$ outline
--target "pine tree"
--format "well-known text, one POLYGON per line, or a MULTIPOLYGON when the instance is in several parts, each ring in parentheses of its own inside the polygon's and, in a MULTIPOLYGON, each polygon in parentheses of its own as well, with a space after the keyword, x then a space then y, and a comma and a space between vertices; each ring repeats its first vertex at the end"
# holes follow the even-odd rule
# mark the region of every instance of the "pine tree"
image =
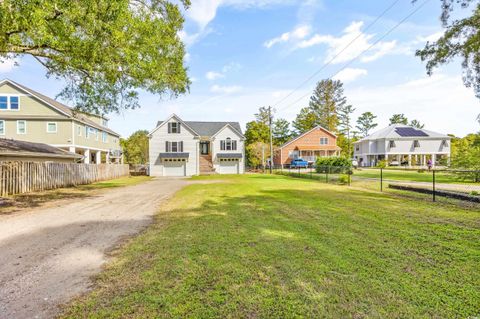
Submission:
POLYGON ((300 111, 296 118, 293 122, 292 125, 295 129, 297 134, 302 134, 310 130, 319 124, 316 123, 318 122, 315 114, 313 113, 309 107, 305 107, 300 110, 300 111))
POLYGON ((338 112, 339 126, 339 132, 343 135, 344 135, 346 139, 346 144, 347 148, 344 150, 349 158, 351 155, 352 146, 351 143, 351 130, 353 126, 351 120, 351 116, 355 110, 352 105, 343 105, 345 106, 339 108, 337 112, 338 112))
POLYGON ((356 128, 361 136, 362 137, 368 136, 371 129, 375 128, 378 124, 374 122, 377 117, 370 112, 363 112, 357 120, 357 123, 356 128))
POLYGON ((344 91, 342 81, 328 79, 326 80, 321 80, 317 85, 310 99, 309 108, 316 118, 316 124, 321 126, 330 131, 334 132, 338 131, 339 118, 338 117, 338 110, 344 108, 347 102, 346 98, 344 95, 344 91))

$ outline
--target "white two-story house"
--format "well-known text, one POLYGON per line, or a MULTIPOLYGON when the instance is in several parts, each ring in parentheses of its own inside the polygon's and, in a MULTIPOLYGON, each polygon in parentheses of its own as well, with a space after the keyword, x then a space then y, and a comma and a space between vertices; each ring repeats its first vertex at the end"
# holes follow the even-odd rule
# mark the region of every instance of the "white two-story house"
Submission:
POLYGON ((365 137, 354 143, 354 158, 358 160, 359 166, 365 167, 378 165, 379 161, 385 160, 389 166, 397 166, 402 165, 410 167, 425 167, 430 160, 432 166, 445 166, 449 165, 450 155, 450 143, 451 137, 447 135, 413 127, 401 124, 394 124, 365 137))
POLYGON ((238 122, 212 122, 184 121, 174 113, 167 120, 157 123, 157 127, 149 134, 150 176, 188 176, 204 174, 243 174, 245 169, 245 162, 244 137, 238 122))

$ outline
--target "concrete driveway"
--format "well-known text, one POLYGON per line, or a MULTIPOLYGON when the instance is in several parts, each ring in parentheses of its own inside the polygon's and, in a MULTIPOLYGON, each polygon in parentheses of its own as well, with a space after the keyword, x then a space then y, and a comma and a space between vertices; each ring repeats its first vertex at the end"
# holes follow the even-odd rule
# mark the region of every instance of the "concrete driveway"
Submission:
POLYGON ((186 185, 187 181, 183 179, 156 179, 135 186, 125 187, 104 191, 91 197, 64 202, 48 207, 34 209, 9 216, 0 216, 0 318, 50 318, 58 312, 58 305, 66 302, 72 297, 87 290, 91 283, 91 276, 99 272, 106 259, 106 252, 114 247, 122 239, 137 233, 150 223, 153 215, 157 212, 161 202, 186 185))

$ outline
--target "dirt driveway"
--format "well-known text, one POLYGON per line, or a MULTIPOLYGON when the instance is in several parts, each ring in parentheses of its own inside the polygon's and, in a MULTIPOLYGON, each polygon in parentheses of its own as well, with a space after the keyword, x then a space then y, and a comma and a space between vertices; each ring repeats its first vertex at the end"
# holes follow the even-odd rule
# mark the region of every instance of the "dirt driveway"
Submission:
POLYGON ((38 208, 10 216, 0 216, 0 318, 50 318, 58 312, 57 306, 67 301, 72 297, 86 290, 91 284, 90 277, 100 271, 106 259, 105 253, 117 244, 123 238, 135 234, 148 224, 162 201, 187 184, 187 180, 177 179, 156 179, 142 184, 105 191, 91 197, 59 203, 58 206, 38 208))

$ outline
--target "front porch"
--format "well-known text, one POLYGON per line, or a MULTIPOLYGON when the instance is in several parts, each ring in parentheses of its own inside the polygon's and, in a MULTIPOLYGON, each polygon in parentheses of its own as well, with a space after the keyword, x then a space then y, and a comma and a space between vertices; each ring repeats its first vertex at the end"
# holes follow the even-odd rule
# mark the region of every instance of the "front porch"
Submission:
POLYGON ((299 149, 298 152, 298 158, 300 158, 310 163, 315 163, 318 157, 326 157, 339 156, 340 154, 340 150, 303 150, 299 149))
POLYGON ((426 154, 398 154, 376 155, 369 155, 368 162, 371 164, 368 166, 375 166, 379 164, 379 162, 385 160, 387 165, 391 167, 402 166, 412 168, 427 168, 430 162, 432 167, 445 167, 450 165, 450 158, 449 154, 445 154, 443 153, 439 154, 435 153, 431 154, 424 153, 426 154))
POLYGON ((103 150, 95 149, 84 147, 70 147, 66 148, 62 148, 72 153, 75 153, 83 156, 82 163, 87 164, 123 164, 123 155, 121 151, 117 150, 103 150))

